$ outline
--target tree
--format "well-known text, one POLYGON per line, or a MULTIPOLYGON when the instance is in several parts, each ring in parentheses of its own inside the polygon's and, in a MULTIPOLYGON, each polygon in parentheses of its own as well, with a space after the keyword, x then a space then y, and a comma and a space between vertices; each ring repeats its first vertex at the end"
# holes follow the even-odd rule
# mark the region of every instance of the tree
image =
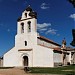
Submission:
POLYGON ((73 6, 74 8, 75 6, 75 0, 68 0, 73 6))
POLYGON ((70 44, 70 45, 75 46, 75 29, 72 29, 72 32, 73 40, 70 44))

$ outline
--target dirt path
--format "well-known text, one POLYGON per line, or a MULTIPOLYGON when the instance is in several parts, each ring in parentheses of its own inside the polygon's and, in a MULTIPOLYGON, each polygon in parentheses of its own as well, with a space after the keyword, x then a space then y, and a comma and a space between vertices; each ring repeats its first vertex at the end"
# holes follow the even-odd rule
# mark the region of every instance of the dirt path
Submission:
POLYGON ((25 73, 25 71, 21 68, 12 68, 10 69, 0 69, 0 75, 57 75, 55 74, 35 74, 25 73))
POLYGON ((26 74, 23 69, 14 68, 12 69, 0 69, 0 75, 25 75, 26 74))

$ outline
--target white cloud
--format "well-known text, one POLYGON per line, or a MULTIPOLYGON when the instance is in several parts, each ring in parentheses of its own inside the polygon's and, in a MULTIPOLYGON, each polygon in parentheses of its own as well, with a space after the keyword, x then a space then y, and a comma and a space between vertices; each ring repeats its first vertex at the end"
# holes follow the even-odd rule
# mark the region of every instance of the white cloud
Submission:
POLYGON ((41 4, 41 9, 48 9, 49 8, 48 4, 44 3, 41 4))
POLYGON ((46 33, 47 34, 56 34, 57 30, 53 29, 50 28, 46 33))
POLYGON ((70 17, 71 18, 75 20, 75 14, 71 14, 70 17))
POLYGON ((42 28, 44 29, 40 29, 40 31, 46 31, 48 29, 46 28, 42 28))
POLYGON ((37 28, 40 33, 51 34, 57 35, 57 30, 51 28, 51 23, 43 23, 41 24, 37 24, 37 28))
POLYGON ((51 23, 44 23, 42 24, 37 24, 37 29, 40 31, 46 31, 47 29, 47 27, 51 26, 51 23))

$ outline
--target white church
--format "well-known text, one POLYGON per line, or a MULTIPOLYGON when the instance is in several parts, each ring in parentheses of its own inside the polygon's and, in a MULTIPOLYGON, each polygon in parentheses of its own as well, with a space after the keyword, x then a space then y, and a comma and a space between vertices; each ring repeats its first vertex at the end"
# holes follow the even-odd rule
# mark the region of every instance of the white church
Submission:
MULTIPOLYGON (((10 50, 6 53, 4 54, 3 59, 3 66, 6 67, 22 67, 26 66, 31 67, 53 67, 58 64, 67 64, 67 62, 70 62, 71 64, 71 54, 70 52, 66 53, 66 57, 64 54, 62 50, 61 49, 61 45, 58 44, 51 40, 46 38, 46 37, 41 36, 37 31, 37 13, 33 11, 31 7, 29 5, 24 12, 23 12, 21 17, 17 20, 17 33, 15 37, 15 46, 10 50)), ((65 44, 65 43, 63 40, 63 48, 65 44)))

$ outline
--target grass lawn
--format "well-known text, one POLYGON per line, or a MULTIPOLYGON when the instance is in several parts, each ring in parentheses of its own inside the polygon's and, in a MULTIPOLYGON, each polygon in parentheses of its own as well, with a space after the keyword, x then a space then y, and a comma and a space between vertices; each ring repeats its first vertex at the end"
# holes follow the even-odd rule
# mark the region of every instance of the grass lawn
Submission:
POLYGON ((61 67, 53 68, 39 68, 41 67, 29 68, 31 69, 31 73, 42 73, 46 74, 44 73, 51 74, 58 74, 71 75, 75 75, 75 65, 72 65, 68 66, 61 67))

